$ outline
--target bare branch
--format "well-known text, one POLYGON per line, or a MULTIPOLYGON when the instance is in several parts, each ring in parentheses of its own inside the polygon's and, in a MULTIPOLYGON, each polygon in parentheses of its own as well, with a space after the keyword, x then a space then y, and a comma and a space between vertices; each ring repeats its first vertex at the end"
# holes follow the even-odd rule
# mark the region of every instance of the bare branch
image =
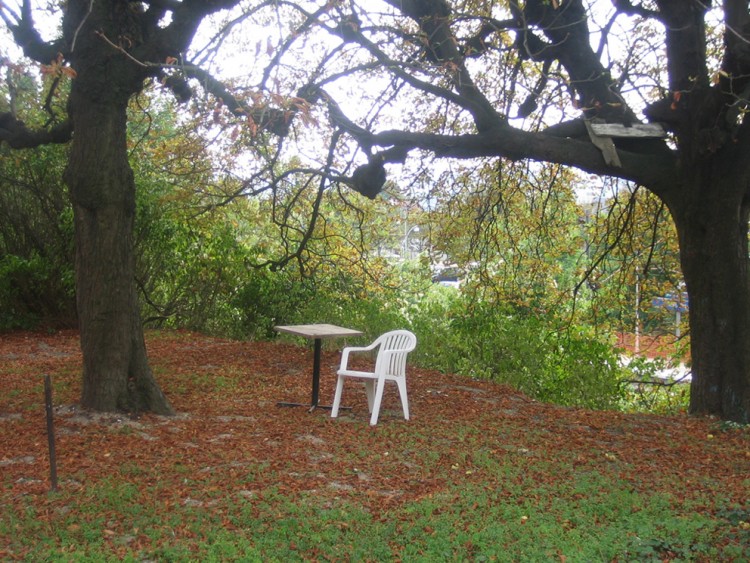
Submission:
POLYGON ((239 4, 241 0, 215 0, 211 1, 195 0, 184 0, 172 6, 172 20, 170 24, 155 35, 153 42, 145 46, 146 52, 155 54, 162 58, 166 56, 175 56, 186 51, 204 17, 213 13, 230 9, 239 4))
POLYGON ((305 21, 292 32, 286 40, 275 53, 272 59, 264 71, 261 81, 261 86, 265 87, 272 71, 278 64, 281 59, 287 52, 296 39, 303 33, 311 28, 314 24, 318 22, 318 18, 324 13, 328 11, 330 7, 327 3, 312 14, 305 12, 297 6, 292 6, 302 12, 305 16, 305 21))
POLYGON ((478 31, 472 36, 461 41, 461 55, 466 58, 473 58, 485 54, 488 49, 487 39, 492 35, 503 31, 514 30, 516 31, 522 27, 522 23, 518 20, 514 18, 506 20, 499 20, 492 18, 482 18, 484 22, 478 31))
POLYGON ((442 64, 451 77, 454 86, 461 100, 460 105, 470 112, 479 131, 486 131, 506 123, 506 118, 501 116, 476 85, 465 64, 464 56, 459 52, 457 41, 450 27, 450 6, 443 0, 431 2, 422 2, 414 0, 387 0, 390 4, 418 23, 427 40, 427 51, 431 60, 442 64))
POLYGON ((285 137, 289 132, 290 125, 296 110, 293 108, 286 111, 276 108, 269 107, 259 108, 252 108, 244 104, 233 94, 229 90, 224 83, 214 77, 210 73, 199 67, 190 64, 181 66, 186 76, 197 79, 203 88, 221 101, 232 114, 239 117, 252 118, 256 125, 271 132, 280 137, 285 137))
POLYGON ((71 46, 70 50, 72 53, 75 49, 75 45, 79 34, 82 28, 86 21, 89 17, 93 9, 94 0, 90 0, 88 9, 86 15, 82 18, 77 27, 73 35, 71 42, 71 46))

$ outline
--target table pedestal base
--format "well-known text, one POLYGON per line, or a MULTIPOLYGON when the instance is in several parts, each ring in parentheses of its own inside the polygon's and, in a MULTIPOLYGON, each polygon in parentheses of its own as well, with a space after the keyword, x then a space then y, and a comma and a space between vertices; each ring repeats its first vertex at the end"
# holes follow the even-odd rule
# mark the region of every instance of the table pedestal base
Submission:
MULTIPOLYGON (((331 405, 312 405, 305 403, 281 402, 277 402, 277 407, 305 407, 309 409, 309 412, 312 412, 316 409, 320 409, 329 410, 333 409, 331 405)), ((347 410, 351 410, 352 407, 341 406, 340 409, 347 410)))

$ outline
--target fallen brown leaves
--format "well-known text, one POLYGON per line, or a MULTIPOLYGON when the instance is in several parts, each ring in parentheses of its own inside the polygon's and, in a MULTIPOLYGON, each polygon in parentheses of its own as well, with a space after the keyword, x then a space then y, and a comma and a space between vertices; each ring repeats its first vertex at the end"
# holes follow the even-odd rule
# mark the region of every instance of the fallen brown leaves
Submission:
MULTIPOLYGON (((345 390, 344 403, 353 408, 334 420, 325 409, 279 408, 276 401, 310 401, 311 349, 282 342, 237 342, 182 332, 153 332, 148 335, 148 349, 155 373, 178 414, 173 417, 104 415, 85 412, 74 406, 80 391, 81 360, 76 332, 53 334, 16 333, 0 335, 0 471, 4 503, 17 502, 23 495, 45 495, 49 488, 43 384, 43 373, 53 376, 58 465, 61 487, 85 492, 88 485, 115 473, 139 488, 154 487, 164 508, 175 503, 209 506, 213 499, 229 493, 253 498, 274 486, 280 493, 312 492, 325 498, 353 497, 375 511, 436 494, 453 484, 469 481, 494 486, 481 469, 481 456, 521 455, 536 459, 566 459, 571 473, 584 466, 592 471, 614 472, 637 491, 663 490, 686 498, 709 477, 728 502, 745 503, 748 497, 747 480, 750 473, 750 445, 747 432, 716 432, 716 421, 678 416, 674 417, 581 410, 538 403, 504 386, 408 367, 408 383, 412 421, 403 421, 396 389, 387 389, 379 424, 370 428, 364 392, 353 385, 345 390)), ((322 361, 321 402, 331 401, 340 352, 326 349, 322 361)), ((563 479, 567 476, 531 469, 539 480, 563 479)), ((116 533, 116 520, 107 528, 116 533)))

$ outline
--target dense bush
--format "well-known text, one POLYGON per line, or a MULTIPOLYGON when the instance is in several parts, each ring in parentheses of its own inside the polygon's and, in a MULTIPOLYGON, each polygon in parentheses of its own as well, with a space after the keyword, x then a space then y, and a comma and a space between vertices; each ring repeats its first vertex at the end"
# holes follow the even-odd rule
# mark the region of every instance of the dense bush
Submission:
POLYGON ((312 281, 303 279, 296 280, 286 272, 273 273, 266 269, 250 270, 246 279, 230 303, 236 311, 237 323, 232 332, 236 337, 255 339, 272 338, 275 334, 272 326, 282 324, 301 324, 305 322, 299 313, 314 299, 315 291, 312 281))
POLYGON ((362 289, 357 281, 342 273, 333 278, 321 280, 301 277, 295 272, 286 270, 274 273, 266 269, 249 270, 245 281, 232 301, 239 322, 232 333, 243 338, 265 338, 275 336, 273 325, 321 323, 341 324, 361 330, 365 333, 364 339, 375 337, 381 333, 404 325, 404 317, 399 310, 399 301, 392 292, 363 296, 362 289))
POLYGON ((142 316, 147 326, 184 328, 218 334, 232 334, 239 319, 230 303, 245 271, 243 264, 244 254, 231 225, 221 221, 211 222, 206 219, 190 221, 180 209, 165 203, 164 196, 157 191, 142 190, 138 200, 138 212, 136 224, 137 245, 136 278, 142 299, 142 316))
POLYGON ((51 146, 8 155, 6 147, 0 147, 0 252, 0 330, 19 328, 32 328, 42 325, 52 328, 74 326, 76 322, 73 261, 73 227, 72 214, 61 179, 64 152, 61 147, 51 146))
POLYGON ((72 272, 68 270, 60 271, 57 264, 53 261, 33 254, 28 257, 9 255, 0 256, 0 330, 38 328, 41 324, 55 327, 68 326, 74 322, 73 303, 72 272))
POLYGON ((506 383, 538 399, 565 405, 587 406, 593 408, 617 408, 624 395, 623 381, 624 374, 618 363, 614 349, 580 329, 568 327, 563 331, 555 330, 550 321, 531 316, 522 316, 512 311, 488 304, 474 303, 456 293, 453 297, 438 294, 439 298, 427 299, 423 307, 416 309, 412 322, 421 341, 414 357, 423 365, 450 372, 506 383))

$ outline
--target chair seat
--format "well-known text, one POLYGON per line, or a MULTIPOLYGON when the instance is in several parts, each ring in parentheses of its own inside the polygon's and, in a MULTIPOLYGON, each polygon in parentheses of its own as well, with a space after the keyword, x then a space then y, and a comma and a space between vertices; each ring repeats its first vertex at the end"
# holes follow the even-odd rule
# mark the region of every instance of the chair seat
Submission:
POLYGON ((405 374, 406 356, 416 347, 416 338, 414 334, 405 330, 396 330, 384 334, 367 347, 348 347, 343 349, 341 364, 337 373, 338 377, 336 391, 331 412, 331 417, 338 417, 344 382, 348 378, 364 379, 368 402, 368 407, 371 414, 370 425, 376 425, 384 391, 384 385, 387 380, 397 383, 405 419, 410 419, 409 413, 405 374), (349 356, 355 353, 366 352, 378 349, 374 372, 348 369, 349 356))
MULTIPOLYGON (((378 379, 380 376, 373 372, 368 372, 352 370, 340 370, 336 373, 341 376, 342 375, 346 377, 353 377, 367 379, 378 379)), ((394 378, 395 376, 384 375, 383 377, 388 378, 394 378)))

